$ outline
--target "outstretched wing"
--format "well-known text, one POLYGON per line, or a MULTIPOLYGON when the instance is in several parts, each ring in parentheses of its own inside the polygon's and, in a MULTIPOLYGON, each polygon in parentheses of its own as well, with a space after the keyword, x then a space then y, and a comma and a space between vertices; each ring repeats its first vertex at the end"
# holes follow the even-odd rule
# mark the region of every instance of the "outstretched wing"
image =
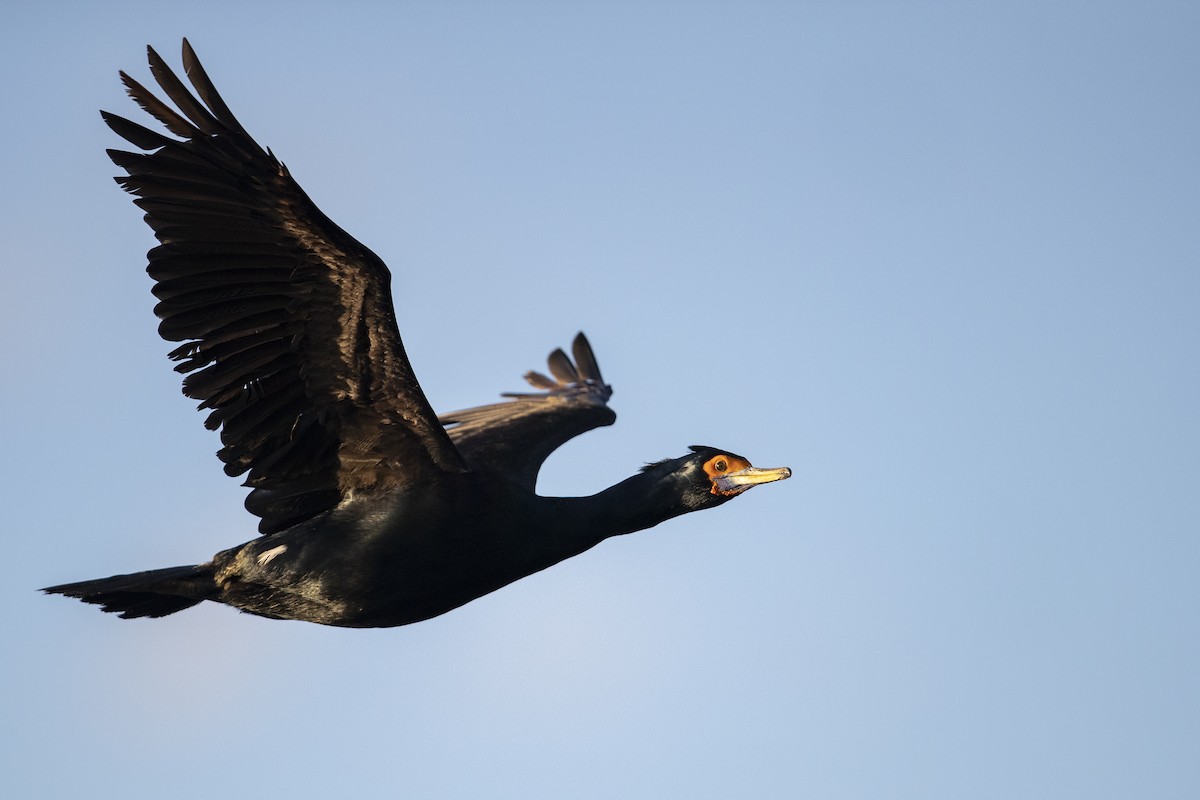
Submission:
POLYGON ((583 333, 578 333, 572 345, 574 363, 560 348, 551 353, 547 361, 552 378, 537 372, 527 372, 525 378, 534 387, 544 391, 536 393, 505 393, 510 401, 444 414, 439 417, 458 450, 472 469, 489 469, 503 473, 533 492, 541 465, 553 451, 570 439, 594 428, 613 424, 617 414, 606 405, 613 391, 604 382, 590 345, 583 333))
POLYGON ((116 179, 135 199, 161 244, 147 253, 163 339, 184 343, 170 354, 184 378, 183 392, 210 410, 205 425, 220 432, 223 446, 218 454, 230 476, 248 473, 247 509, 261 517, 260 532, 276 532, 332 508, 351 493, 401 486, 465 469, 464 463, 430 407, 412 371, 397 329, 390 291, 390 273, 379 258, 327 218, 295 182, 284 165, 249 136, 220 97, 185 38, 182 60, 195 97, 152 48, 147 48, 151 72, 177 112, 123 72, 120 76, 132 98, 179 139, 166 136, 109 113, 101 114, 114 131, 146 154, 109 150, 110 157, 129 174, 116 179))

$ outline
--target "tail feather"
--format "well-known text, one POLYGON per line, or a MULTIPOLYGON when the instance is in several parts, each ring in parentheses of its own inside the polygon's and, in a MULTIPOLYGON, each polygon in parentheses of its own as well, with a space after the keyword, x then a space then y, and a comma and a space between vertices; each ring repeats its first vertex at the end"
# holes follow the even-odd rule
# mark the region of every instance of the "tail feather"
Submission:
POLYGON ((118 614, 121 618, 162 617, 193 606, 214 595, 215 586, 211 567, 206 565, 189 565, 146 571, 48 587, 40 590, 49 594, 59 594, 80 599, 84 602, 101 605, 103 611, 118 614))

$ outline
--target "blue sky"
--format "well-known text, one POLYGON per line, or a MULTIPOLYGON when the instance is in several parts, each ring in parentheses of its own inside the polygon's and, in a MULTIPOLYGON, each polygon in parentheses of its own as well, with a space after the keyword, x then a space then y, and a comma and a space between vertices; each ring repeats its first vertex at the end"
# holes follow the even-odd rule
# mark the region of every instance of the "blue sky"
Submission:
POLYGON ((12 797, 387 797, 1193 798, 1200 795, 1200 414, 1200 7, 1185 3, 609 3, 372 3, 44 4, 8 10, 0 37, 5 116, 0 225, 6 252, 0 310, 8 544, 0 581, 7 647, 1 781, 12 797), (796 475, 717 509, 618 540, 433 621, 393 630, 349 631, 259 619, 206 605, 164 620, 127 622, 33 590, 40 585, 202 560, 253 535, 254 523, 164 356, 142 257, 152 240, 102 152, 119 144, 95 111, 138 115, 116 81, 119 68, 148 83, 143 46, 151 42, 174 66, 185 34, 245 127, 280 156, 324 211, 388 261, 405 343, 431 402, 442 411, 491 401, 583 328, 615 393, 618 424, 572 442, 549 461, 539 489, 548 494, 589 494, 695 442, 725 447, 796 475))

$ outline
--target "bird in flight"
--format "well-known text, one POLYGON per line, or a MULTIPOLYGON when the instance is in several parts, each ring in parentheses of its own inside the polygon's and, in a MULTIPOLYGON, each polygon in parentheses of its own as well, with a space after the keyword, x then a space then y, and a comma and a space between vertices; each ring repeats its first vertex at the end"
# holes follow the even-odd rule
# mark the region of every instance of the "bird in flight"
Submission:
POLYGON ((761 469, 731 451, 694 445, 686 455, 647 465, 632 477, 589 497, 546 497, 534 491, 541 464, 557 447, 583 432, 615 422, 607 386, 585 335, 575 336, 569 357, 561 348, 549 354, 549 375, 530 371, 525 377, 536 391, 510 395, 502 402, 438 416, 431 408, 406 357, 393 309, 390 272, 381 260, 322 213, 270 151, 259 146, 229 111, 185 38, 181 57, 191 91, 152 48, 147 48, 151 73, 174 109, 124 72, 119 73, 129 95, 172 136, 102 111, 111 129, 141 152, 107 151, 126 175, 115 180, 131 194, 160 243, 147 253, 161 337, 181 344, 169 354, 183 378, 183 392, 207 412, 206 427, 221 432, 219 456, 229 476, 246 476, 246 508, 259 518, 259 536, 200 563, 53 586, 42 591, 78 598, 124 618, 162 617, 210 600, 259 616, 349 627, 391 627, 430 619, 589 549, 609 537, 647 529, 675 516, 720 505, 757 485, 791 477, 789 468, 761 469))

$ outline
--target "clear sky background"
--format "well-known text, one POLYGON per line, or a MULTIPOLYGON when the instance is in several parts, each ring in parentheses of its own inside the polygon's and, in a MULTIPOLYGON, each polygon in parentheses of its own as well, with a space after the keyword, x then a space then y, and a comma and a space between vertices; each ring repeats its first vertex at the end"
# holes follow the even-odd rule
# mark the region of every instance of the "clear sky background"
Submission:
POLYGON ((1200 5, 1192 3, 375 3, 12 3, 0 24, 3 143, 0 407, 5 417, 1 788, 5 797, 575 798, 750 797, 861 798, 1200 798, 1200 5), (34 590, 42 585, 196 561, 254 536, 237 482, 226 478, 156 334, 143 254, 153 242, 102 151, 120 145, 96 109, 138 117, 116 80, 119 67, 149 83, 143 45, 151 42, 176 66, 184 34, 247 129, 282 158, 321 208, 391 265, 402 333, 428 397, 442 411, 491 401, 583 328, 615 393, 619 424, 575 440, 549 461, 539 489, 550 494, 589 494, 693 443, 713 444, 796 474, 727 505, 618 540, 435 620, 401 629, 356 631, 262 620, 210 604, 158 621, 127 622, 34 590))

